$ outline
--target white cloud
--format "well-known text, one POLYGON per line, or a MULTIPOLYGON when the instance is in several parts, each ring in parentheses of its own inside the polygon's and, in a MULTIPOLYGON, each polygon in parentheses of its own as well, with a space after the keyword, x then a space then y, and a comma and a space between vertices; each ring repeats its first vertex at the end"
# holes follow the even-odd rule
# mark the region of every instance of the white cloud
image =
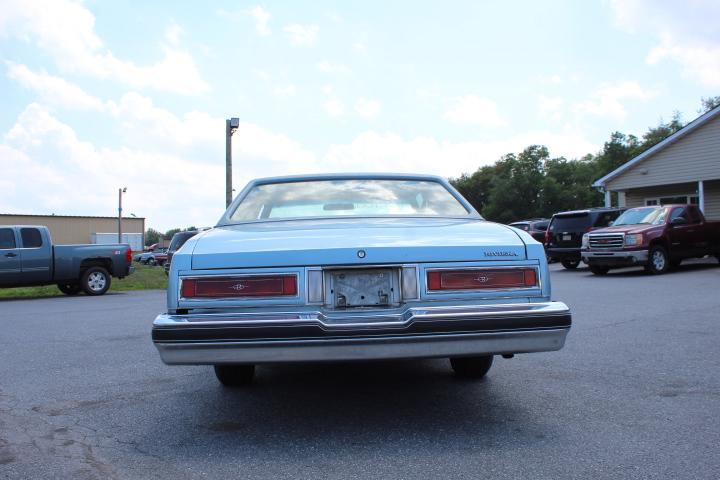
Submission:
POLYGON ((339 117, 344 115, 345 109, 343 102, 337 98, 332 97, 323 102, 323 107, 327 114, 331 117, 339 117))
POLYGON ((467 125, 477 125, 485 127, 497 127, 507 125, 507 121, 498 111, 496 103, 492 100, 474 95, 466 95, 455 99, 450 107, 444 114, 444 118, 453 123, 467 125))
POLYGON ((7 62, 8 68, 8 77, 16 81, 24 87, 35 92, 46 103, 63 107, 82 110, 103 110, 105 106, 102 100, 87 93, 79 87, 61 78, 42 72, 34 72, 24 65, 7 62))
POLYGON ((646 59, 647 63, 653 65, 665 60, 673 61, 682 66, 684 75, 696 79, 700 84, 711 87, 720 87, 720 45, 718 45, 718 34, 717 23, 714 19, 720 18, 720 3, 715 0, 695 0, 691 2, 682 2, 639 0, 612 0, 611 4, 618 27, 631 33, 649 33, 655 36, 658 43, 651 49, 646 59))
POLYGON ((190 54, 173 46, 165 46, 162 60, 150 66, 139 66, 129 61, 119 59, 106 47, 95 31, 95 17, 83 4, 67 0, 7 0, 0 11, 0 33, 32 41, 40 48, 51 56, 61 70, 103 79, 110 79, 138 88, 150 88, 184 94, 195 94, 208 91, 210 87, 200 75, 190 54))
POLYGON ((285 85, 279 85, 274 88, 273 93, 276 97, 283 98, 287 98, 295 96, 297 92, 297 87, 293 84, 287 84, 285 85))
POLYGON ((645 89, 636 82, 632 81, 626 81, 615 84, 608 84, 603 86, 593 93, 592 99, 581 102, 574 105, 574 111, 581 114, 586 114, 604 117, 609 117, 618 120, 622 120, 628 115, 623 101, 637 101, 646 102, 656 97, 660 92, 650 89, 645 89))
POLYGON ((366 118, 371 118, 376 117, 380 110, 380 101, 374 100, 361 98, 357 100, 355 106, 355 110, 361 117, 366 118))
POLYGON ((562 118, 563 113, 562 111, 566 101, 561 97, 551 97, 540 95, 538 98, 538 108, 540 116, 544 118, 549 118, 554 120, 558 120, 562 118))
POLYGON ((284 30, 288 36, 291 45, 297 47, 307 47, 312 46, 315 44, 319 31, 319 27, 316 25, 310 25, 292 24, 284 27, 284 30))
POLYGON ((172 21, 165 31, 165 38, 169 45, 176 46, 180 44, 180 39, 184 32, 181 26, 179 26, 176 22, 172 21))
POLYGON ((324 73, 331 74, 348 74, 352 71, 347 65, 334 63, 329 62, 325 60, 317 63, 318 70, 324 73))
MULTIPOLYGON (((0 205, 8 212, 55 213, 86 215, 115 215, 119 181, 129 189, 123 199, 125 211, 149 218, 147 225, 164 230, 175 227, 213 225, 224 211, 224 157, 221 147, 216 150, 206 146, 202 157, 211 157, 200 161, 186 153, 168 151, 161 142, 153 149, 143 146, 102 148, 80 139, 72 128, 55 117, 43 105, 31 104, 21 114, 0 145, 0 155, 4 170, 0 185, 0 205), (172 182, 157 172, 172 171, 172 182), (27 196, 28 191, 34 192, 31 201, 27 196)), ((234 185, 238 191, 249 179, 262 176, 314 172, 320 171, 315 155, 290 138, 243 121, 233 138, 234 185)), ((203 131, 195 136, 195 142, 205 142, 213 132, 216 144, 222 144, 224 126, 221 119, 213 119, 206 114, 198 112, 178 118, 136 97, 125 97, 122 102, 127 109, 140 107, 144 113, 138 114, 150 140, 155 140, 172 133, 177 140, 199 126, 203 131), (167 123, 179 132, 167 132, 163 126, 167 123)), ((121 117, 129 112, 118 112, 121 117)))
POLYGON ((271 30, 268 26, 268 23, 271 17, 270 13, 267 10, 260 6, 256 6, 249 10, 248 14, 254 19, 256 31, 259 35, 263 36, 267 36, 271 34, 271 30))
POLYGON ((552 155, 576 158, 598 150, 599 146, 588 141, 577 131, 568 130, 560 132, 538 131, 489 142, 473 141, 455 143, 443 141, 430 137, 416 137, 408 140, 399 135, 390 133, 366 132, 358 136, 350 144, 331 145, 319 165, 328 167, 333 171, 387 171, 425 173, 431 173, 443 176, 458 176, 462 173, 472 173, 480 166, 492 164, 506 153, 518 152, 532 144, 542 144, 548 146, 552 155))
POLYGON ((701 84, 712 87, 720 87, 720 45, 684 45, 677 43, 672 38, 666 38, 659 45, 652 49, 647 58, 647 62, 652 65, 667 59, 675 61, 683 66, 683 72, 686 76, 696 78, 701 84))

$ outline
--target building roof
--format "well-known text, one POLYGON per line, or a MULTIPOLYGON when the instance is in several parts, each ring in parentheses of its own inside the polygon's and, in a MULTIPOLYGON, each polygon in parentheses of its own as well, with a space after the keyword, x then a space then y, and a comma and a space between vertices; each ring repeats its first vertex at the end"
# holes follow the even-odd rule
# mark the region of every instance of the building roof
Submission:
POLYGON ((625 163, 619 167, 593 183, 592 187, 604 187, 607 182, 628 170, 654 154, 689 134, 716 117, 720 117, 720 106, 718 106, 695 119, 689 123, 684 127, 625 163))
MULTIPOLYGON (((117 216, 98 216, 76 215, 64 215, 48 214, 44 215, 38 214, 8 213, 0 213, 0 217, 14 216, 31 217, 41 218, 42 217, 67 218, 77 218, 100 219, 117 219, 117 216)), ((145 217, 123 216, 123 220, 129 219, 130 220, 134 219, 143 220, 145 219, 145 217)))

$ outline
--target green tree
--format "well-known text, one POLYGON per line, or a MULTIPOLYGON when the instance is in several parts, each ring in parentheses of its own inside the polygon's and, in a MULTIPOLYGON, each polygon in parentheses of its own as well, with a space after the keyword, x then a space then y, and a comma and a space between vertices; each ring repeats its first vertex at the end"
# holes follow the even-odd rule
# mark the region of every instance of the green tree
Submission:
POLYGON ((179 232, 182 230, 179 228, 175 228, 167 231, 164 236, 165 238, 170 239, 174 236, 174 234, 179 232))
POLYGON ((159 242, 162 235, 160 232, 152 228, 148 228, 146 232, 145 233, 145 245, 148 246, 159 242))
POLYGON ((719 106, 720 106, 720 96, 713 96, 715 97, 701 98, 701 102, 702 108, 698 113, 702 114, 707 112, 719 106))

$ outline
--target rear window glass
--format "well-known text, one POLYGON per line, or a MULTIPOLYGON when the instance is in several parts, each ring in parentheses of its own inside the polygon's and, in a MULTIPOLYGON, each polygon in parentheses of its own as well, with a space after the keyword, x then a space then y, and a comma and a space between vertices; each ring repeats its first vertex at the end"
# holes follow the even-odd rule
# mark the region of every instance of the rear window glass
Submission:
POLYGON ((618 218, 621 213, 620 211, 612 211, 610 212, 604 212, 599 214, 594 222, 593 227, 598 228, 607 227, 613 221, 618 218))
POLYGON ((584 213, 582 214, 566 215, 554 217, 550 226, 551 230, 558 231, 572 231, 585 230, 589 225, 589 213, 584 213))
POLYGON ((0 249, 11 249, 16 247, 14 233, 13 229, 6 228, 2 228, 0 231, 0 249))
POLYGON ((182 232, 184 233, 177 234, 173 237, 169 246, 167 250, 173 252, 178 250, 193 236, 197 234, 197 232, 192 232, 188 233, 182 232))
POLYGON ((426 216, 466 216, 470 213, 450 192, 443 184, 434 181, 394 179, 338 179, 336 180, 315 180, 262 184, 254 186, 245 196, 230 216, 232 221, 345 216, 397 216, 401 215, 426 216))
POLYGON ((22 228, 21 233, 22 243, 24 248, 37 248, 42 246, 42 238, 39 230, 34 228, 22 228))

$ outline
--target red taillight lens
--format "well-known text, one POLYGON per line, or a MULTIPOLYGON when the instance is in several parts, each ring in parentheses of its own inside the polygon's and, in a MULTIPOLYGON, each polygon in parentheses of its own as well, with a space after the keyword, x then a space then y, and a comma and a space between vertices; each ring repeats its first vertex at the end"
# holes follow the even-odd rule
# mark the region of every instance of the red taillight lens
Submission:
POLYGON ((498 268, 492 269, 445 270, 427 271, 427 288, 431 291, 454 290, 476 290, 506 288, 528 288, 537 286, 537 273, 535 268, 498 268))
POLYGON ((550 229, 546 230, 544 238, 545 240, 545 244, 549 244, 551 236, 550 229))
POLYGON ((128 263, 132 263, 132 251, 133 250, 129 249, 125 251, 125 258, 128 263))
POLYGON ((297 295, 297 277, 293 275, 274 275, 270 276, 213 277, 205 279, 182 279, 182 298, 224 298, 293 296, 297 295))

